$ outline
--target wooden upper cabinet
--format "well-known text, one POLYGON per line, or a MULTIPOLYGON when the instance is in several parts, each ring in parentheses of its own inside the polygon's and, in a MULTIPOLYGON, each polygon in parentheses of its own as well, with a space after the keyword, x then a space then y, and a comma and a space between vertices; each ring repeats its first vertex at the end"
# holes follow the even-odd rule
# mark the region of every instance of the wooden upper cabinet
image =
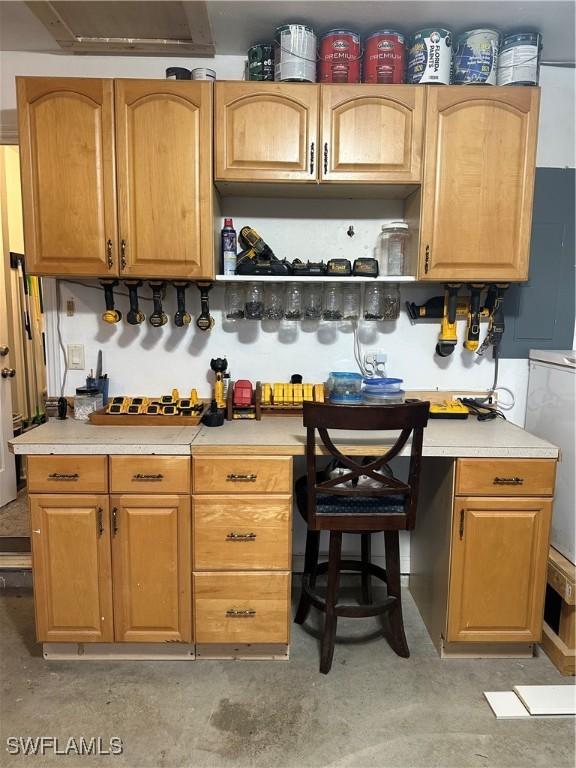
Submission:
POLYGON ((456 497, 453 520, 447 640, 453 642, 531 642, 540 640, 542 625, 552 500, 537 498, 504 498, 456 497))
POLYGON ((26 263, 29 273, 53 275, 82 275, 105 276, 117 272, 117 244, 113 124, 113 80, 64 78, 19 78, 17 82, 18 108, 26 263))
POLYGON ((210 277, 213 273, 212 170, 212 85, 208 82, 190 82, 130 79, 115 81, 117 167, 119 207, 120 273, 125 276, 167 278, 210 277))
POLYGON ((315 181, 317 177, 318 151, 318 112, 319 88, 316 84, 243 82, 220 82, 215 84, 215 174, 218 181, 315 181))
POLYGON ((190 496, 159 495, 124 495, 111 497, 112 517, 112 549, 114 593, 115 641, 138 642, 191 642, 191 545, 190 496))
POLYGON ((424 116, 426 89, 412 86, 352 85, 321 85, 321 134, 320 165, 322 181, 368 182, 420 182, 424 116))
POLYGON ((107 496, 83 495, 34 494, 29 497, 31 517, 34 586, 37 639, 41 642, 113 642, 113 626, 110 536, 107 496))
POLYGON ((420 278, 450 280, 526 280, 528 272, 539 101, 539 88, 523 88, 462 86, 428 87, 425 160, 420 247, 420 278))

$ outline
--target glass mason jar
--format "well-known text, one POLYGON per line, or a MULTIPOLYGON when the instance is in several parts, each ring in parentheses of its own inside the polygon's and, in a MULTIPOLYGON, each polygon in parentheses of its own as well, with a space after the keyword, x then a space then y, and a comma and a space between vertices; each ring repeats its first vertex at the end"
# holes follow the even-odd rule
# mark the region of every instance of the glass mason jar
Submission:
POLYGON ((267 284, 265 289, 264 308, 264 319, 279 320, 283 318, 284 314, 284 285, 276 283, 271 284, 267 284))
POLYGON ((330 283, 325 286, 324 292, 323 313, 323 319, 329 321, 336 321, 342 319, 342 286, 335 283, 330 283))
POLYGON ((264 293, 262 284, 258 283, 247 283, 245 295, 245 319, 258 320, 263 319, 264 307, 264 293))
POLYGON ((359 284, 349 283, 343 286, 342 317, 345 320, 355 320, 359 319, 361 306, 361 288, 359 284))
POLYGON ((322 314, 322 302, 323 294, 322 285, 315 283, 305 285, 304 298, 304 319, 319 319, 322 314))
POLYGON ((382 319, 384 311, 383 284, 381 283, 371 283, 365 285, 364 300, 364 307, 363 314, 364 320, 374 321, 382 319))
POLYGON ((291 283, 287 286, 285 300, 284 318, 288 320, 299 320, 302 318, 303 302, 303 293, 301 284, 297 283, 291 283))
POLYGON ((245 286, 241 283, 227 283, 225 287, 225 318, 232 320, 243 319, 245 315, 245 286))
POLYGON ((394 283, 383 284, 383 320, 397 320, 400 314, 400 292, 398 284, 394 283))
POLYGON ((382 225, 382 230, 379 237, 378 250, 379 266, 381 275, 404 275, 405 259, 407 249, 409 234, 408 224, 404 221, 393 221, 386 225, 382 225))

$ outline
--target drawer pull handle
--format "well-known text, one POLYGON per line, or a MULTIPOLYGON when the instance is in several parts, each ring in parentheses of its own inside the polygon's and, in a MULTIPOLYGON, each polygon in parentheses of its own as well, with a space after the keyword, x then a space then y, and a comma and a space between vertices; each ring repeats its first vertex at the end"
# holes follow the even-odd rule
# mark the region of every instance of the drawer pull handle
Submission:
POLYGON ((511 485, 515 486, 518 485, 522 485, 524 481, 523 478, 517 477, 495 477, 493 481, 493 485, 511 485))
POLYGON ((241 533, 231 532, 227 534, 226 539, 228 541, 235 541, 242 542, 255 541, 257 534, 252 532, 246 533, 241 533))
POLYGON ((97 533, 98 537, 102 537, 103 533, 104 533, 103 520, 103 509, 100 507, 98 507, 97 512, 97 533))
POLYGON ((460 512, 459 536, 460 540, 463 540, 464 534, 464 522, 465 512, 463 508, 460 512))
POLYGON ((118 532, 118 510, 115 506, 112 510, 112 526, 113 536, 116 536, 118 532))
POLYGON ((231 473, 227 475, 227 481, 236 482, 255 482, 257 478, 257 474, 247 473, 249 474, 237 474, 231 473))
POLYGON ((256 616, 256 611, 253 609, 246 609, 240 610, 233 608, 231 608, 226 611, 226 617, 231 618, 252 618, 256 616))
POLYGON ((80 478, 78 473, 59 473, 55 472, 48 475, 48 480, 63 481, 76 481, 80 478))
POLYGON ((132 480, 135 481, 151 481, 155 482, 160 481, 164 479, 164 475, 160 473, 156 474, 144 474, 138 473, 133 475, 132 480))

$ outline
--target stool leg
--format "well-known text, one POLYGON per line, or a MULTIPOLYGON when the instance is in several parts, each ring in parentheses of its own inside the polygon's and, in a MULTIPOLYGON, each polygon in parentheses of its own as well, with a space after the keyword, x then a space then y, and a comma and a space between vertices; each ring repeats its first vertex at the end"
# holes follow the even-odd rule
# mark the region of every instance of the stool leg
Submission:
POLYGON ((332 663, 337 623, 337 617, 335 613, 335 607, 337 602, 340 572, 340 566, 342 542, 342 531, 330 531, 329 557, 327 581, 326 606, 324 628, 321 647, 320 673, 326 674, 330 671, 332 663))
POLYGON ((385 543, 386 571, 388 595, 397 599, 388 613, 391 632, 389 639, 390 646, 401 657, 409 657, 410 653, 404 630, 401 600, 400 573, 399 538, 398 531, 384 531, 385 543))
POLYGON ((316 569, 318 561, 320 540, 320 531, 308 530, 306 540, 304 571, 302 578, 302 585, 300 598, 294 621, 298 624, 304 623, 310 611, 311 603, 304 590, 304 586, 307 580, 310 587, 314 587, 316 579, 316 569))
POLYGON ((371 563, 371 533, 361 533, 361 557, 362 565, 364 566, 361 577, 362 582, 362 600, 364 604, 370 604, 372 600, 371 576, 366 567, 371 563))

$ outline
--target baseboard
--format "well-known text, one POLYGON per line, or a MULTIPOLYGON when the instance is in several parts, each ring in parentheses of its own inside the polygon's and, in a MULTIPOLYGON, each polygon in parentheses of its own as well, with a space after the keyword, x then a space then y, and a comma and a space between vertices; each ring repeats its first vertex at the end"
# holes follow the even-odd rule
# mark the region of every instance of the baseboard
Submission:
POLYGON ((181 643, 51 643, 43 643, 43 656, 46 660, 77 661, 130 660, 195 660, 195 644, 181 643))

